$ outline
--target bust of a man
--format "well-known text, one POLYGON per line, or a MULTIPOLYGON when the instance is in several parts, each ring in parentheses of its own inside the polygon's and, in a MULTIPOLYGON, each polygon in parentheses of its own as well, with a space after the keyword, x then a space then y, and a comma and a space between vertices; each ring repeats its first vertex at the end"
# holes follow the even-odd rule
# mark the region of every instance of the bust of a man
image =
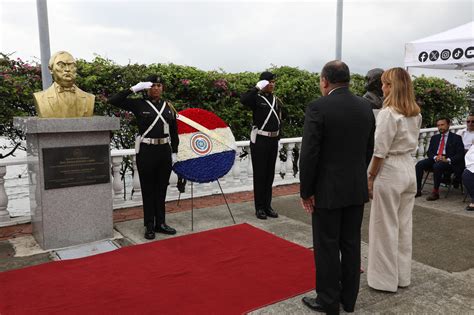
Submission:
POLYGON ((378 109, 382 108, 383 101, 383 97, 381 77, 384 71, 383 69, 377 68, 369 70, 365 78, 366 82, 365 88, 367 92, 362 96, 369 100, 372 105, 372 109, 378 109))
POLYGON ((88 117, 93 115, 95 96, 81 90, 75 85, 76 75, 76 62, 72 55, 64 51, 59 51, 53 55, 50 59, 48 67, 53 77, 54 83, 47 89, 43 91, 34 93, 34 98, 37 115, 42 118, 65 118, 88 117))

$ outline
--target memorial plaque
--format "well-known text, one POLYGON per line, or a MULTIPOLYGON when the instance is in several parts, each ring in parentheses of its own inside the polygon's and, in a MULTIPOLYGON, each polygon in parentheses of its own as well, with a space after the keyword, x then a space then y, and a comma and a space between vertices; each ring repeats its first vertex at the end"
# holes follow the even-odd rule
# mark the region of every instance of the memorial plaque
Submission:
POLYGON ((100 184, 110 182, 109 145, 93 145, 91 146, 82 146, 51 148, 45 148, 42 150, 43 154, 44 182, 45 190, 78 186, 100 184))

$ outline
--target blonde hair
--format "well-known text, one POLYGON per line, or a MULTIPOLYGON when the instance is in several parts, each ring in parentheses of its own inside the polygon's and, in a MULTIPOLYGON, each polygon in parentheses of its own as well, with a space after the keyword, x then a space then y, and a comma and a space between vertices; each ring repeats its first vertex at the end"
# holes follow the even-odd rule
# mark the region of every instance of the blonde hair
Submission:
POLYGON ((391 86, 389 94, 384 98, 383 107, 391 107, 400 113, 407 117, 417 116, 422 111, 415 101, 415 98, 413 86, 410 76, 407 71, 402 68, 397 67, 384 71, 381 78, 382 82, 391 86))

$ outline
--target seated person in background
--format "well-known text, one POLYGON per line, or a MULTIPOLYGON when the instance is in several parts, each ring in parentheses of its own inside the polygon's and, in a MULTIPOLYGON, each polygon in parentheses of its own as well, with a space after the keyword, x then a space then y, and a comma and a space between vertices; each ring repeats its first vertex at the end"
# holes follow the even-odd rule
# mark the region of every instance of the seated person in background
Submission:
POLYGON ((440 186, 443 174, 453 172, 454 174, 453 186, 457 187, 460 182, 461 174, 464 168, 464 147, 461 136, 458 135, 449 131, 450 122, 450 118, 441 118, 437 120, 437 127, 440 133, 431 137, 429 147, 427 153, 428 158, 419 161, 416 165, 417 190, 416 197, 421 196, 421 184, 424 171, 429 170, 433 170, 433 175, 434 185, 432 193, 427 198, 428 202, 439 199, 439 186, 440 186))
POLYGON ((465 152, 467 152, 473 143, 474 139, 474 113, 471 112, 467 118, 466 121, 467 128, 459 130, 457 134, 461 136, 463 141, 465 152))
POLYGON ((471 200, 470 204, 465 208, 468 211, 474 211, 474 146, 471 146, 467 152, 465 156, 465 162, 466 168, 463 173, 462 176, 462 180, 467 192, 470 196, 471 200))

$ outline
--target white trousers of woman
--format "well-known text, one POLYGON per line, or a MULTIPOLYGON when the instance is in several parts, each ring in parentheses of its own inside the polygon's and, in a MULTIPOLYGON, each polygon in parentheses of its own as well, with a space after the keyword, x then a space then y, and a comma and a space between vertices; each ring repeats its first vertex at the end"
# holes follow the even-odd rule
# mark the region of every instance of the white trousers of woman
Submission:
POLYGON ((410 154, 387 156, 379 172, 374 181, 373 196, 371 208, 369 227, 369 245, 367 277, 369 286, 375 289, 387 291, 396 292, 398 287, 405 287, 410 284, 411 274, 412 242, 412 215, 416 191, 416 178, 414 161, 410 154))

